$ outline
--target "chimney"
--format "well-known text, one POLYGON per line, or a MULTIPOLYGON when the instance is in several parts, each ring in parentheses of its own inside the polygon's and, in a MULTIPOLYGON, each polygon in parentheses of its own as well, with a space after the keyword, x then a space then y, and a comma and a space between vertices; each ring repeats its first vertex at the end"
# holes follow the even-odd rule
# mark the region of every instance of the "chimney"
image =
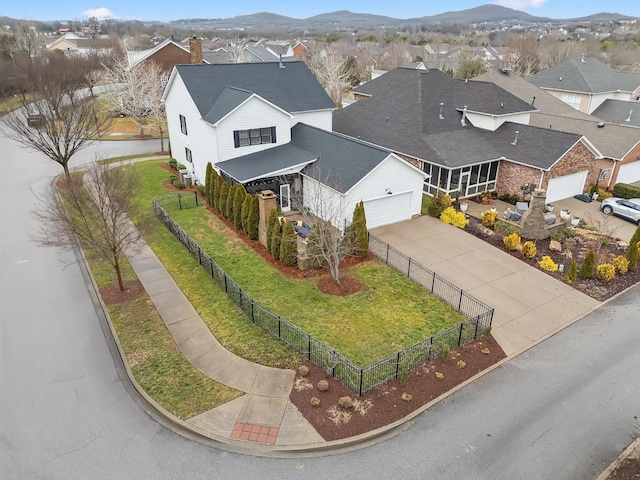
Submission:
POLYGON ((202 47, 201 40, 197 39, 194 35, 189 41, 190 59, 190 64, 203 64, 202 47))

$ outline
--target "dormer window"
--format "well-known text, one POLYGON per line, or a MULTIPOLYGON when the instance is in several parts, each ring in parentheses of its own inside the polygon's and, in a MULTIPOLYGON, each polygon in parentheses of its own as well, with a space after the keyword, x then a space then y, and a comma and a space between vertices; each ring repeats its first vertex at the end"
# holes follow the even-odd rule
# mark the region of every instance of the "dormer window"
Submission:
POLYGON ((275 127, 267 127, 263 128, 246 130, 234 131, 234 144, 235 148, 256 145, 276 143, 276 136, 275 127))

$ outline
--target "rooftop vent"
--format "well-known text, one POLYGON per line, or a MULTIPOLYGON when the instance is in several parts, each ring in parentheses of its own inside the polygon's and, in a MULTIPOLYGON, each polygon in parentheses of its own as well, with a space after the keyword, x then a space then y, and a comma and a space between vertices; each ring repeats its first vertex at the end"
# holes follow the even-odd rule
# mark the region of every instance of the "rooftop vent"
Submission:
POLYGON ((444 120, 443 111, 444 102, 443 104, 441 101, 440 106, 439 119, 442 120, 444 120))
POLYGON ((628 117, 625 120, 625 122, 629 122, 631 121, 631 117, 633 112, 633 110, 630 110, 629 113, 628 117))
POLYGON ((462 113, 461 124, 464 128, 466 125, 466 120, 467 106, 465 105, 462 113))
POLYGON ((519 131, 514 132, 516 133, 514 140, 511 144, 512 145, 517 145, 518 138, 519 132, 519 131))
POLYGON ((597 125, 598 128, 603 128, 605 127, 605 123, 603 122, 599 122, 597 125))

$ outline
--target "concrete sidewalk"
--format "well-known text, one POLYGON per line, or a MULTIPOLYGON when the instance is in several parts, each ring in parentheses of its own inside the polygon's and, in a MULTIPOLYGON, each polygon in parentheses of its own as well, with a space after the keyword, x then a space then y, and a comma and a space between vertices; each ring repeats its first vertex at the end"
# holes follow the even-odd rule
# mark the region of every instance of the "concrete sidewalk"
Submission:
POLYGON ((431 270, 495 309, 492 327, 492 334, 508 356, 519 353, 585 315, 601 303, 582 293, 460 229, 443 223, 439 219, 423 216, 408 221, 372 230, 373 234, 431 270))

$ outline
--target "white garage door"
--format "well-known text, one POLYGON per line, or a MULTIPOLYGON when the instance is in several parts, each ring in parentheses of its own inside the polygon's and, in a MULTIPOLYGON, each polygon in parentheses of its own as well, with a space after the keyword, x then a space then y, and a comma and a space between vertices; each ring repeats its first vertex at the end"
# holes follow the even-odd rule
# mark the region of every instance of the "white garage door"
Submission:
POLYGON ((632 183, 640 181, 640 161, 636 161, 628 164, 621 165, 616 179, 616 183, 632 183))
POLYGON ((583 171, 574 174, 558 177, 550 180, 548 184, 546 202, 549 203, 571 197, 577 194, 583 193, 588 171, 583 171))
POLYGON ((411 218, 410 210, 411 204, 411 192, 394 195, 389 195, 364 202, 367 227, 369 229, 402 221, 407 220, 411 218))

